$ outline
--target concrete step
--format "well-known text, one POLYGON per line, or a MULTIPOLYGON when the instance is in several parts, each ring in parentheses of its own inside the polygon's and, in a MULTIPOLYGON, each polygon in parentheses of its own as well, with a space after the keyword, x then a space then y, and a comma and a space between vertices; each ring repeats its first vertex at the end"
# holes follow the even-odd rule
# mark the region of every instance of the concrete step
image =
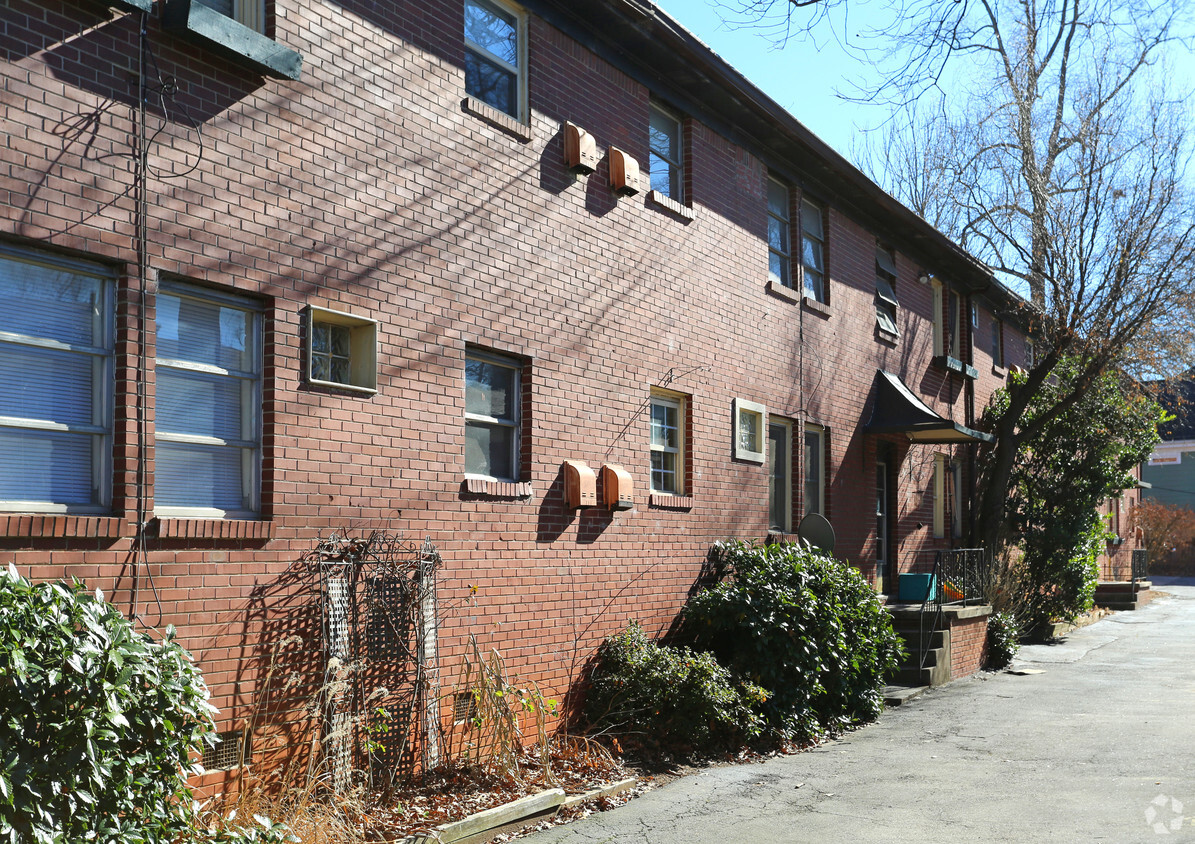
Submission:
POLYGON ((1136 611, 1142 604, 1135 600, 1101 600, 1097 597, 1095 601, 1096 606, 1115 611, 1136 611))
POLYGON ((921 669, 913 667, 903 667, 886 675, 891 684, 902 686, 933 686, 933 670, 929 668, 921 669))
POLYGON ((950 680, 950 662, 947 648, 935 648, 926 653, 923 661, 919 655, 910 655, 907 661, 896 670, 888 675, 890 681, 895 685, 906 685, 911 686, 926 685, 935 686, 944 684, 950 680))
POLYGON ((916 650, 923 646, 927 648, 941 648, 945 646, 947 632, 939 630, 922 632, 917 630, 897 630, 897 632, 905 642, 906 650, 911 651, 916 650))
POLYGON ((913 686, 892 685, 884 687, 882 691, 883 700, 886 707, 892 708, 897 707, 919 696, 929 689, 928 685, 913 686))

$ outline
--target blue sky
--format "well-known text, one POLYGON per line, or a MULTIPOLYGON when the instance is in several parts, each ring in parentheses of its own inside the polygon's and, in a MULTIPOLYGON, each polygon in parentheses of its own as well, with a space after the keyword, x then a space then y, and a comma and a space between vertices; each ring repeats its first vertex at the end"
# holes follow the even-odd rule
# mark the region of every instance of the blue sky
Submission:
POLYGON ((830 28, 804 39, 792 39, 781 49, 774 49, 768 37, 752 27, 734 27, 723 24, 717 6, 710 0, 656 0, 657 4, 703 41, 821 138, 850 160, 855 160, 850 148, 862 129, 879 123, 887 116, 884 108, 845 102, 835 95, 836 88, 846 89, 846 81, 866 71, 866 66, 843 51, 830 28))

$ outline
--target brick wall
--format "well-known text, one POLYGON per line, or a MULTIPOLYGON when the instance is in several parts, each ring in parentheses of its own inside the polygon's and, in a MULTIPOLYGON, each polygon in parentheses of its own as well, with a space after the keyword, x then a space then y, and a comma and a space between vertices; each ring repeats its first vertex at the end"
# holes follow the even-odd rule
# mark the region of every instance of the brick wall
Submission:
POLYGON ((987 613, 969 618, 950 618, 951 654, 951 679, 958 679, 970 676, 982 668, 986 657, 987 643, 987 626, 988 616, 987 613))
MULTIPOLYGON (((799 426, 810 421, 828 429, 827 510, 837 532, 839 554, 875 578, 875 463, 880 441, 890 447, 894 540, 901 571, 951 540, 932 538, 932 454, 953 449, 864 435, 877 367, 896 372, 940 414, 967 423, 966 390, 958 377, 932 364, 932 294, 917 278, 926 269, 896 241, 901 339, 889 343, 874 331, 874 245, 877 234, 838 209, 827 195, 830 307, 817 310, 766 291, 766 161, 691 118, 685 124, 691 220, 639 196, 616 199, 607 186, 607 159, 587 178, 564 172, 560 126, 568 119, 646 163, 649 90, 537 17, 530 20, 530 140, 464 108, 460 2, 393 4, 278 2, 275 37, 304 56, 301 81, 271 81, 149 22, 155 68, 179 93, 151 111, 147 287, 138 281, 132 192, 137 21, 89 0, 13 1, 3 11, 7 146, 0 151, 0 228, 4 241, 110 265, 118 292, 113 514, 102 517, 15 516, 4 518, 3 557, 34 578, 82 577, 157 629, 173 623, 205 671, 224 730, 251 721, 262 732, 261 753, 303 745, 303 701, 319 685, 320 614, 311 573, 297 562, 322 535, 383 529, 432 540, 443 553, 441 655, 447 685, 469 636, 502 652, 509 670, 558 697, 600 639, 637 618, 653 635, 665 631, 699 576, 707 547, 725 536, 764 539, 767 529, 767 467, 732 459, 731 402, 746 398, 795 423, 793 476, 800 481, 799 426), (159 278, 246 295, 262 307, 265 335, 261 521, 159 520, 137 557, 138 426, 147 428, 146 500, 152 505, 155 407, 154 322, 159 278), (530 497, 468 493, 464 486, 464 358, 467 347, 490 350, 525 361, 523 458, 530 497), (303 312, 311 304, 378 320, 378 391, 371 396, 309 385, 302 376, 303 312), (652 387, 667 387, 688 401, 688 506, 656 508, 649 503, 647 400, 652 387), (625 512, 565 510, 560 465, 565 458, 623 465, 635 479, 635 508, 625 512), (147 367, 144 415, 135 397, 142 351, 147 367)), ((1003 378, 980 366, 975 408, 1003 378)))

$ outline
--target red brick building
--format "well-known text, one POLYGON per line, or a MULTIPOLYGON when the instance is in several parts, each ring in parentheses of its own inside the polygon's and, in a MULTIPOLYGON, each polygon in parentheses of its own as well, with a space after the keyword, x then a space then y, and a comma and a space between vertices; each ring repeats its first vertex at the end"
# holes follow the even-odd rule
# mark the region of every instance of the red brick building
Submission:
POLYGON ((0 413, 0 529, 3 557, 34 578, 82 577, 152 628, 174 624, 204 670, 225 730, 252 724, 258 754, 300 742, 300 692, 318 684, 326 595, 298 561, 325 536, 386 531, 433 542, 444 560, 438 577, 440 685, 448 691, 469 637, 502 653, 508 670, 559 696, 599 640, 636 618, 652 633, 665 630, 697 580, 711 542, 792 533, 807 512, 824 513, 837 534, 836 552, 889 592, 898 573, 928 566, 934 550, 957 545, 969 513, 975 421, 991 393, 1030 352, 1015 325, 1001 321, 1012 300, 981 265, 885 193, 658 9, 628 0, 358 2, 169 0, 13 0, 3 7, 4 146, 0 153, 0 349, 7 374, 0 413), (595 473, 594 506, 568 507, 565 460, 595 473))

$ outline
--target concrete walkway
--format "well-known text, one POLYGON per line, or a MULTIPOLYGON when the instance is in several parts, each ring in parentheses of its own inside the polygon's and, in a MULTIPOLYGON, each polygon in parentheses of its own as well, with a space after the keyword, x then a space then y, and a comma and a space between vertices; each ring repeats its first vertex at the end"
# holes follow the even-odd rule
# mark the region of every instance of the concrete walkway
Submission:
POLYGON ((934 690, 882 716, 879 722, 815 750, 758 764, 711 769, 652 791, 620 808, 527 837, 528 844, 614 842, 697 844, 704 842, 1115 842, 1195 841, 1195 582, 1158 579, 1153 587, 1172 593, 1137 611, 1120 613, 1068 635, 1061 644, 1024 647, 1013 667, 1041 671, 1030 675, 985 674, 934 690))

